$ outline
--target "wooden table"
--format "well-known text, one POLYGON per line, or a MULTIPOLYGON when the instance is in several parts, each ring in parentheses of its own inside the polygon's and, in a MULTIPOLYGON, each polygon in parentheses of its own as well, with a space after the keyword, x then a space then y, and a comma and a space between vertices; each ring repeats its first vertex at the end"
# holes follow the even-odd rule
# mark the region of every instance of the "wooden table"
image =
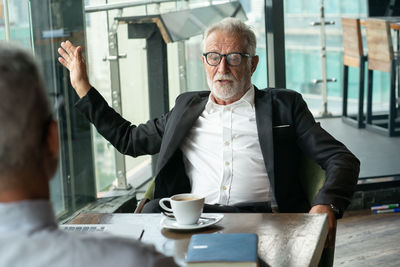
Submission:
POLYGON ((160 223, 162 216, 161 214, 110 214, 89 213, 85 214, 80 214, 67 223, 76 224, 132 224, 133 227, 139 227, 145 230, 142 240, 143 242, 153 244, 160 251, 167 255, 174 256, 176 262, 184 267, 186 253, 191 235, 201 233, 217 233, 253 232, 258 234, 259 242, 258 253, 262 266, 317 266, 323 249, 328 230, 327 214, 257 214, 253 213, 249 214, 224 214, 224 218, 220 222, 213 226, 200 230, 188 232, 173 231, 161 228, 160 223))

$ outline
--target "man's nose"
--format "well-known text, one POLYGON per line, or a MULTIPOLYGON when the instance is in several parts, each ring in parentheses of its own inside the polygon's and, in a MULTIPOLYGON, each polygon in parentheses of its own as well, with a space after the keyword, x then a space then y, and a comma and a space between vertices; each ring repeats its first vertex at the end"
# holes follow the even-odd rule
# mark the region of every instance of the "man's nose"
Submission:
POLYGON ((228 71, 228 64, 226 58, 226 56, 223 56, 221 59, 221 60, 218 66, 218 72, 221 73, 227 73, 228 71))

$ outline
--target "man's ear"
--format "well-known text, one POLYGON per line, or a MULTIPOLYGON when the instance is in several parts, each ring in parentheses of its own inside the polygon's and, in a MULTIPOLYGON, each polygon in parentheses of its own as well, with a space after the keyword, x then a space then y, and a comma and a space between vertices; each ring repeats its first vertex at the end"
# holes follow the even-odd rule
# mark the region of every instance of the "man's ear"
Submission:
POLYGON ((58 164, 59 156, 59 143, 58 126, 56 121, 52 120, 50 124, 48 129, 48 133, 46 141, 46 146, 45 159, 43 162, 44 166, 43 167, 47 177, 48 180, 52 179, 56 172, 58 164))
POLYGON ((58 158, 59 154, 59 141, 58 126, 56 121, 52 120, 50 124, 48 129, 47 144, 51 158, 58 158))
POLYGON ((259 60, 259 56, 256 55, 252 57, 251 60, 251 73, 252 75, 255 71, 257 67, 259 60))

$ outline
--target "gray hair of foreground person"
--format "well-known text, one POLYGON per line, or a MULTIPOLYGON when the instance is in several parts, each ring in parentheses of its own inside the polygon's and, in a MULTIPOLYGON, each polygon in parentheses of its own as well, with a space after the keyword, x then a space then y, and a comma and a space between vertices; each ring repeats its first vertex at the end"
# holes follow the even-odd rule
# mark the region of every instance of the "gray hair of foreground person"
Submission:
POLYGON ((44 84, 35 60, 31 54, 13 44, 0 42, 0 174, 22 169, 28 170, 36 168, 38 163, 40 164, 42 149, 45 144, 46 130, 46 126, 51 120, 51 110, 45 90, 44 84))
MULTIPOLYGON (((203 49, 205 49, 205 41, 210 34, 215 31, 219 31, 228 33, 239 36, 237 38, 243 38, 246 40, 248 47, 248 51, 245 52, 249 53, 253 57, 256 53, 256 37, 254 31, 249 26, 239 19, 235 18, 228 17, 212 25, 205 30, 203 40, 203 49)), ((203 52, 209 52, 208 50, 203 52)), ((241 50, 236 52, 242 52, 241 50)))

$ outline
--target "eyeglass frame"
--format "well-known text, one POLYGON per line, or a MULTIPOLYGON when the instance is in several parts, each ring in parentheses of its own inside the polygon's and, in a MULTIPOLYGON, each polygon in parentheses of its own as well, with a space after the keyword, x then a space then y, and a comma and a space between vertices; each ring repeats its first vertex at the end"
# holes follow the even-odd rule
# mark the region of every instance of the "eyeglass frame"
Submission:
POLYGON ((236 52, 232 52, 227 54, 221 54, 217 52, 206 52, 201 54, 204 56, 207 63, 209 65, 214 67, 219 65, 221 62, 223 57, 225 57, 226 61, 229 66, 239 66, 242 62, 243 57, 248 58, 254 57, 247 53, 236 52), (232 54, 237 54, 241 56, 241 59, 239 64, 235 65, 230 64, 228 58, 229 54, 230 56, 232 54), (220 55, 219 56, 219 61, 217 64, 213 65, 208 62, 207 55, 211 53, 220 55))

